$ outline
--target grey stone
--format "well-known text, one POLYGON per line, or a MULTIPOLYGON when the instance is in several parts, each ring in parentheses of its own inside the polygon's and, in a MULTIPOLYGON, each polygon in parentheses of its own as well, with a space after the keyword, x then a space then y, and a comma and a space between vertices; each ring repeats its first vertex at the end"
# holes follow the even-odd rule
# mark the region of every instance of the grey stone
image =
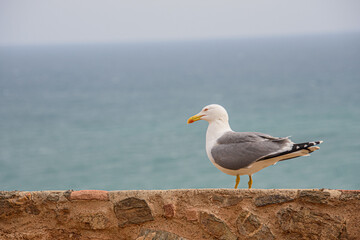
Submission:
POLYGON ((114 205, 114 211, 119 223, 119 226, 122 227, 126 226, 128 224, 138 224, 154 220, 150 209, 148 205, 145 200, 140 199, 132 197, 131 198, 127 198, 121 201, 120 201, 114 205))
POLYGON ((233 234, 228 226, 221 220, 214 215, 205 212, 201 212, 200 215, 200 222, 203 228, 211 235, 217 239, 232 240, 234 240, 238 238, 233 234))
POLYGON ((276 194, 272 195, 269 195, 265 196, 257 197, 254 202, 257 207, 266 206, 266 205, 283 203, 286 202, 292 201, 295 199, 293 198, 288 196, 276 194))
POLYGON ((69 201, 70 201, 71 193, 74 191, 72 190, 68 190, 63 193, 63 197, 64 197, 69 201))
POLYGON ((245 236, 247 236, 252 233, 259 229, 261 225, 262 225, 257 216, 250 212, 246 210, 242 210, 244 211, 241 211, 239 216, 237 220, 237 226, 239 233, 245 236))
POLYGON ((143 229, 141 229, 140 233, 137 238, 137 240, 178 240, 188 240, 173 233, 161 230, 143 229))
POLYGON ((238 204, 244 198, 237 196, 222 195, 214 194, 212 197, 212 201, 220 203, 221 206, 226 207, 234 206, 238 204))
POLYGON ((0 191, 0 200, 5 199, 14 198, 18 195, 19 191, 0 191))
POLYGON ((343 201, 360 200, 360 190, 342 190, 339 198, 342 202, 343 201))
POLYGON ((240 212, 240 213, 236 223, 239 234, 243 236, 243 238, 255 240, 271 240, 276 239, 267 225, 262 223, 257 215, 254 214, 246 210, 244 210, 240 212))
POLYGON ((251 233, 255 231, 260 228, 261 224, 257 216, 251 213, 245 220, 243 224, 244 227, 248 233, 251 233))
POLYGON ((330 198, 330 194, 329 192, 321 191, 306 190, 302 190, 299 195, 299 199, 303 201, 314 203, 327 203, 329 198, 330 198))
POLYGON ((321 239, 325 240, 336 239, 346 239, 347 234, 346 229, 346 221, 336 216, 332 216, 326 213, 317 212, 308 208, 303 207, 299 209, 294 209, 290 207, 286 207, 279 210, 276 215, 278 224, 280 225, 280 229, 291 239, 321 239))
POLYGON ((274 240, 275 238, 271 231, 270 230, 268 226, 264 225, 262 225, 259 231, 258 231, 254 234, 246 239, 250 240, 274 240))
POLYGON ((60 195, 60 193, 51 193, 47 195, 46 200, 47 201, 51 202, 55 202, 59 201, 60 195))

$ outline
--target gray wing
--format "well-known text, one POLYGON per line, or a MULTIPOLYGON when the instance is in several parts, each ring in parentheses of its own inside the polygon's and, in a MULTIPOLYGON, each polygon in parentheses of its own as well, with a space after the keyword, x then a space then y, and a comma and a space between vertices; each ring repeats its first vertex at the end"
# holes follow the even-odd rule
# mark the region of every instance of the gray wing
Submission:
POLYGON ((227 132, 221 137, 217 140, 217 144, 211 149, 211 153, 214 160, 218 165, 227 169, 235 170, 246 167, 255 162, 259 159, 268 155, 280 152, 289 150, 293 143, 287 138, 278 138, 267 135, 262 133, 250 132, 227 132))

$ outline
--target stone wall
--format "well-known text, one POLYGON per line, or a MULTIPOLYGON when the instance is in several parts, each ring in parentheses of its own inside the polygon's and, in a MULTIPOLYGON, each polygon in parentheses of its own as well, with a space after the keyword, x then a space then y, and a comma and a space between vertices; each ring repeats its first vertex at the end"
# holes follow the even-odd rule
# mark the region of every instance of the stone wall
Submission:
POLYGON ((188 189, 190 190, 114 191, 84 190, 78 191, 0 192, 0 239, 145 239, 224 239, 228 240, 237 239, 327 239, 360 239, 360 191, 336 190, 268 190, 188 189))

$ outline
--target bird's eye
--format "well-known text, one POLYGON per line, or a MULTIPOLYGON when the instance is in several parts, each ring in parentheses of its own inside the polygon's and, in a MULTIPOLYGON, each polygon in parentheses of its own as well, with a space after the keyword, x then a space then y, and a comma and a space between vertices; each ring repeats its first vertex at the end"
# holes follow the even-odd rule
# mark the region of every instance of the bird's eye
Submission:
POLYGON ((208 108, 206 108, 202 111, 208 111, 208 108))

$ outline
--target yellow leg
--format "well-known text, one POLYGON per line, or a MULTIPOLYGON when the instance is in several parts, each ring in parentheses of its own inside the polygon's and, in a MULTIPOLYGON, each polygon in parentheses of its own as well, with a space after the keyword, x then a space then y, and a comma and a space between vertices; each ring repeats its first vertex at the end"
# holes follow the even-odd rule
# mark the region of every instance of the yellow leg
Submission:
POLYGON ((251 189, 253 181, 252 179, 252 175, 249 175, 248 189, 251 189))
POLYGON ((238 186, 240 181, 240 176, 238 175, 237 174, 236 179, 235 189, 237 189, 238 186))

